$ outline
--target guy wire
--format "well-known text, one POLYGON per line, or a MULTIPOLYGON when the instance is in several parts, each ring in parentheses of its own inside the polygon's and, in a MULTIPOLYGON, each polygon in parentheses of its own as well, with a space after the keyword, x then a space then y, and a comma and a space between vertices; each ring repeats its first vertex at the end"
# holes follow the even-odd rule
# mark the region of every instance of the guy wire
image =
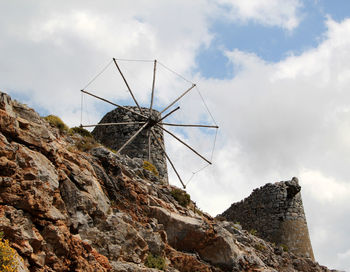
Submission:
POLYGON ((189 83, 194 84, 194 83, 187 79, 185 77, 178 73, 166 66, 162 63, 158 61, 157 61, 159 64, 169 71, 173 73, 189 83))
POLYGON ((96 76, 92 78, 93 79, 89 81, 87 85, 83 88, 83 90, 85 89, 94 81, 110 66, 113 61, 112 59, 96 76))

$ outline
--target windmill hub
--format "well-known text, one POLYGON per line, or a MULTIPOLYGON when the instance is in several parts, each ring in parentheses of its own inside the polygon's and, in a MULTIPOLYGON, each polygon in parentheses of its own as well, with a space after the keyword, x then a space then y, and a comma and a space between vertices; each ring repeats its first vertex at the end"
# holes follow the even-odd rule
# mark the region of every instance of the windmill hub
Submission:
POLYGON ((152 127, 156 125, 160 119, 159 117, 159 113, 156 112, 152 110, 152 111, 149 116, 148 121, 149 125, 148 123, 148 127, 152 127))

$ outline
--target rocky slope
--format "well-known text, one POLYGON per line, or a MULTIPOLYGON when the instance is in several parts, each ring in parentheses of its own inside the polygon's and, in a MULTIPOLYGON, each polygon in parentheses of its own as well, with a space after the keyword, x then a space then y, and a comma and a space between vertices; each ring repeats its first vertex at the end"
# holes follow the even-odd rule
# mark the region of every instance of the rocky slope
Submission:
POLYGON ((21 271, 160 271, 155 268, 150 268, 152 260, 158 260, 158 267, 163 266, 162 261, 166 263, 166 271, 331 271, 307 258, 300 258, 255 236, 250 234, 231 222, 221 221, 201 212, 191 203, 185 208, 171 195, 175 187, 160 184, 156 176, 142 167, 143 161, 121 157, 102 146, 97 146, 84 153, 78 149, 84 139, 79 135, 61 134, 57 128, 52 127, 33 110, 13 100, 6 94, 0 92, 0 229, 23 259, 21 271))

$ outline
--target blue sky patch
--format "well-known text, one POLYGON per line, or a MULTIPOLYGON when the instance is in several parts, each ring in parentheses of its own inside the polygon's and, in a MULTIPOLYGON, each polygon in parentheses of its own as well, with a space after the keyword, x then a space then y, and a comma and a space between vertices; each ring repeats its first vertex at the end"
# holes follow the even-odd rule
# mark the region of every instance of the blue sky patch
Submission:
POLYGON ((290 55, 298 55, 307 50, 315 47, 322 42, 324 33, 327 29, 325 23, 328 16, 337 21, 341 21, 349 16, 350 6, 350 1, 346 0, 339 0, 331 1, 321 0, 319 1, 309 0, 303 2, 303 6, 301 12, 302 19, 298 27, 290 31, 274 26, 264 26, 252 21, 246 23, 228 22, 220 19, 213 22, 211 26, 210 30, 215 36, 208 48, 202 47, 199 51, 196 58, 197 66, 196 72, 207 78, 214 78, 223 79, 232 78, 235 72, 222 51, 227 50, 231 51, 235 49, 255 54, 259 57, 268 62, 278 62, 284 59, 290 55))

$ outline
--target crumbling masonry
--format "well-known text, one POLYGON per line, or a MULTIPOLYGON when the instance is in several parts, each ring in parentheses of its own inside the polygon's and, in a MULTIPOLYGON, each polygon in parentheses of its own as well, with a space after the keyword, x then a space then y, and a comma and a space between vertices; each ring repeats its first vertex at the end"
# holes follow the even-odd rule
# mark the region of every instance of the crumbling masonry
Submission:
POLYGON ((225 211, 222 216, 231 221, 240 223, 244 229, 251 230, 256 230, 258 236, 268 241, 284 246, 290 251, 296 254, 308 257, 314 260, 314 257, 309 235, 306 219, 300 192, 301 188, 296 177, 289 181, 282 181, 273 184, 269 183, 264 186, 254 190, 250 196, 239 202, 232 204, 230 208, 225 211))

